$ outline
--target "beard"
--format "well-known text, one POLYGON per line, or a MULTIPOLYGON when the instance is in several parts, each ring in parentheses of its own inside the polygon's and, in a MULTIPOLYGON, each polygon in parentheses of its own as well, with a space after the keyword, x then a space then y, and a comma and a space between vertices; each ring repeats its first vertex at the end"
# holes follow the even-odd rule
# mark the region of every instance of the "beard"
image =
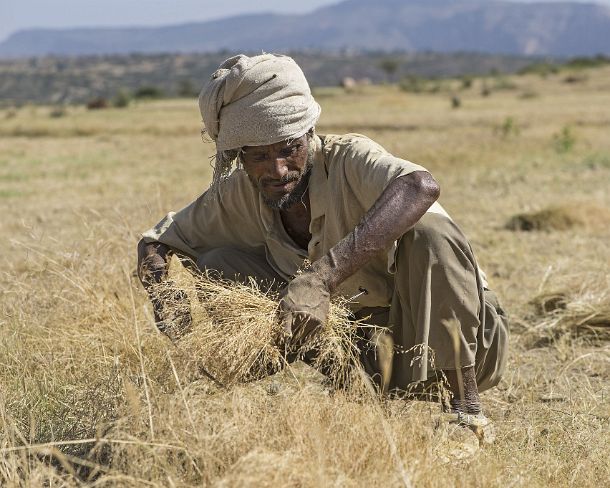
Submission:
POLYGON ((308 154, 306 163, 301 171, 292 171, 283 176, 277 183, 285 184, 295 182, 297 183, 292 190, 275 199, 268 196, 265 192, 264 188, 265 180, 256 181, 249 176, 250 181, 258 191, 266 205, 272 209, 283 210, 287 210, 295 204, 301 202, 308 189, 310 176, 313 165, 313 158, 311 154, 308 154))

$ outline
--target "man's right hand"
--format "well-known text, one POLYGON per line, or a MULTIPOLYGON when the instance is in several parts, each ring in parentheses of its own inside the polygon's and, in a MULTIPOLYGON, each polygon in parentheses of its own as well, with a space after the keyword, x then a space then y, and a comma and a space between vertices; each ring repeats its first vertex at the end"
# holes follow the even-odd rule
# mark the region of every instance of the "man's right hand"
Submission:
POLYGON ((322 277, 312 270, 306 270, 293 279, 280 294, 279 311, 279 316, 283 326, 286 341, 293 344, 302 344, 317 332, 327 322, 330 305, 330 293, 322 277))
POLYGON ((167 246, 158 242, 146 242, 142 239, 138 244, 138 263, 137 267, 138 275, 151 300, 153 307, 155 322, 159 330, 167 335, 172 339, 176 339, 189 330, 192 320, 190 312, 190 302, 185 292, 174 287, 172 283, 166 281, 172 250, 167 246))

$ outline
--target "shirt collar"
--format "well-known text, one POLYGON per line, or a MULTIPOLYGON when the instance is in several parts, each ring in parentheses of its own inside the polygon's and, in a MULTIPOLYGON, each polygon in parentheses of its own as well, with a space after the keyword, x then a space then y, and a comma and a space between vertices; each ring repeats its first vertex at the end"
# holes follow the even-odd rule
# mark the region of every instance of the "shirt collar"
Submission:
POLYGON ((328 192, 328 179, 327 170, 325 165, 324 148, 324 142, 315 134, 310 143, 314 145, 313 166, 311 171, 309 187, 309 197, 311 209, 311 220, 314 220, 325 215, 328 192))

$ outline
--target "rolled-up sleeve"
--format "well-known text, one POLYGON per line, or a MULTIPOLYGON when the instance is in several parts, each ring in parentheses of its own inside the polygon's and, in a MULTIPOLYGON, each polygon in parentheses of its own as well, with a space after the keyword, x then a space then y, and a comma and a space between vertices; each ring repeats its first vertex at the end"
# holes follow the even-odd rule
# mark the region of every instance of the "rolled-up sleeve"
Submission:
POLYGON ((383 147, 364 136, 356 134, 350 134, 342 137, 335 146, 338 152, 333 158, 341 165, 345 179, 354 194, 364 209, 368 210, 379 197, 391 181, 399 177, 404 176, 416 171, 428 171, 424 167, 407 160, 396 157, 386 151, 383 147))
POLYGON ((220 247, 247 248, 258 246, 264 243, 264 234, 260 220, 256 210, 259 203, 258 198, 244 172, 240 170, 235 172, 216 189, 210 189, 178 212, 169 212, 158 224, 141 234, 145 242, 161 242, 181 254, 194 258, 209 250, 220 247))

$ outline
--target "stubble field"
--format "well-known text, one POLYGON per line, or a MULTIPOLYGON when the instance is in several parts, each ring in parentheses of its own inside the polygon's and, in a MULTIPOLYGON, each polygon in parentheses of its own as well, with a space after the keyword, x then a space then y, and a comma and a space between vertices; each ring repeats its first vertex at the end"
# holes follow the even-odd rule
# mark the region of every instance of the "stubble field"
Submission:
POLYGON ((485 412, 495 423, 497 441, 467 456, 455 447, 457 434, 437 420, 439 405, 395 400, 384 402, 323 389, 319 377, 300 363, 269 380, 222 388, 191 369, 180 348, 155 331, 147 299, 134 275, 138 234, 155 223, 169 210, 178 210, 205 189, 212 173, 208 160, 214 148, 200 139, 200 118, 195 100, 143 102, 126 108, 93 111, 72 107, 62 117, 50 117, 51 107, 28 107, 0 112, 0 281, 0 485, 9 486, 455 486, 602 486, 610 479, 610 121, 610 69, 582 71, 568 83, 564 72, 547 77, 527 76, 506 79, 484 97, 480 80, 463 90, 457 80, 436 93, 408 93, 391 86, 365 87, 350 93, 332 88, 315 91, 323 110, 318 133, 360 132, 378 141, 392 153, 427 167, 441 185, 441 202, 471 240, 478 260, 511 316, 511 354, 508 372, 499 387, 483 394, 485 412), (460 97, 461 107, 451 108, 452 93, 460 97))

